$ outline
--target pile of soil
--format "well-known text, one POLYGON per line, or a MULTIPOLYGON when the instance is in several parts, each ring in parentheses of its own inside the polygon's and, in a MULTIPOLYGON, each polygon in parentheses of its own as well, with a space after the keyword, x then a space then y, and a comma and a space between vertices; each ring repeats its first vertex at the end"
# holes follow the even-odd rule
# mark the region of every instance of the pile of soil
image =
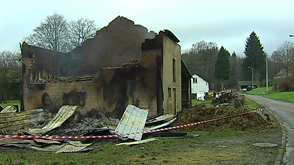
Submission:
MULTIPOLYGON (((257 113, 252 113, 230 118, 224 119, 208 123, 198 125, 189 127, 181 129, 187 131, 235 131, 256 130, 269 129, 278 127, 274 123, 270 121, 266 121, 257 113)), ((250 111, 246 109, 237 109, 231 106, 227 106, 211 107, 209 108, 202 104, 199 105, 195 106, 188 109, 184 109, 178 113, 178 117, 177 121, 172 124, 174 126, 187 124, 219 118, 238 114, 250 111)))

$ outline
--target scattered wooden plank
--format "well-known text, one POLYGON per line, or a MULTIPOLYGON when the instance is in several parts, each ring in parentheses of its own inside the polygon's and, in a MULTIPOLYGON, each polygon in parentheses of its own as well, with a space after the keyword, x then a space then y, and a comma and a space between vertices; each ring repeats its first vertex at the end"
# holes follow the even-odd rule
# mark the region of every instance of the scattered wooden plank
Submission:
POLYGON ((36 109, 32 110, 28 110, 24 111, 18 113, 14 112, 0 113, 0 129, 6 131, 4 130, 10 131, 14 131, 18 129, 23 127, 36 125, 45 121, 43 109, 36 109))
POLYGON ((142 140, 131 142, 127 142, 116 144, 116 146, 126 145, 131 146, 129 145, 134 145, 146 143, 157 140, 158 139, 152 138, 148 139, 142 140))

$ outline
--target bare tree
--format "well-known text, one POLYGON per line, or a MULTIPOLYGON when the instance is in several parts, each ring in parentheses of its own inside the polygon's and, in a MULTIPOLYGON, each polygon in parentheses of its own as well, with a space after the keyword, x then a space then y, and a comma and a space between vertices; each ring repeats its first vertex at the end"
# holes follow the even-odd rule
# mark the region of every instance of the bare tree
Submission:
POLYGON ((30 36, 26 38, 27 42, 30 44, 38 46, 44 48, 56 51, 66 52, 69 51, 69 45, 67 35, 68 37, 67 30, 67 23, 63 16, 55 13, 53 15, 49 16, 47 16, 45 22, 41 22, 40 26, 39 26, 34 29, 34 33, 30 36))
POLYGON ((279 63, 281 67, 281 68, 285 70, 286 77, 289 77, 289 72, 293 69, 294 57, 293 59, 294 53, 294 46, 293 42, 287 41, 286 41, 280 46, 279 46, 277 50, 273 52, 272 57, 271 57, 273 61, 279 63))
POLYGON ((25 39, 27 43, 40 47, 56 51, 64 52, 68 52, 76 47, 81 45, 81 43, 90 38, 94 37, 97 29, 93 21, 86 19, 81 18, 76 21, 72 21, 68 24, 63 16, 55 13, 52 15, 46 17, 45 22, 41 22, 40 26, 39 26, 34 29, 34 33, 25 39))
POLYGON ((21 66, 20 61, 20 54, 18 53, 13 53, 9 51, 2 51, 4 52, 0 52, 0 68, 14 68, 19 67, 21 66))
POLYGON ((19 99, 21 88, 20 90, 21 84, 21 80, 20 82, 21 76, 21 71, 20 54, 18 53, 14 53, 7 51, 2 51, 4 52, 0 52, 0 103, 4 102, 5 100, 14 99, 19 99))
POLYGON ((203 40, 201 41, 196 43, 192 45, 192 47, 183 54, 182 57, 187 66, 189 70, 192 74, 196 74, 200 76, 210 83, 210 87, 216 89, 216 85, 217 79, 214 77, 215 63, 218 53, 218 47, 216 43, 214 42, 207 42, 203 40))
POLYGON ((93 20, 85 19, 81 18, 76 21, 71 21, 69 24, 68 32, 69 36, 69 40, 71 44, 75 47, 79 46, 85 41, 90 38, 93 38, 95 35, 97 30, 96 26, 93 20))

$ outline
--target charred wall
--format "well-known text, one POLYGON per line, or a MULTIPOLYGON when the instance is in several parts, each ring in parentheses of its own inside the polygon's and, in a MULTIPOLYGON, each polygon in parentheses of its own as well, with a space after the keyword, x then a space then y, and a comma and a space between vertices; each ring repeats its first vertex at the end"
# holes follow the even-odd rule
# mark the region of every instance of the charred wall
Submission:
POLYGON ((142 53, 141 49, 141 45, 147 38, 151 39, 155 37, 155 32, 148 32, 148 29, 140 25, 135 25, 134 22, 124 17, 119 16, 107 25, 97 32, 95 37, 84 42, 81 47, 78 47, 69 54, 74 58, 73 65, 76 66, 80 66, 74 68, 73 73, 76 76, 94 75, 98 75, 100 71, 100 68, 111 67, 122 67, 123 63, 127 63, 131 60, 140 58, 142 53))
POLYGON ((34 80, 45 79, 49 78, 51 79, 55 77, 70 76, 71 69, 71 65, 72 57, 68 54, 49 50, 33 46, 31 46, 25 43, 23 43, 21 49, 22 49, 23 59, 27 59, 31 60, 30 62, 32 65, 27 68, 30 73, 28 76, 32 76, 31 79, 34 80))
POLYGON ((141 46, 145 39, 150 39, 156 36, 154 32, 148 32, 147 28, 140 25, 135 25, 134 22, 123 17, 117 17, 105 27, 98 31, 95 37, 86 41, 79 47, 67 54, 52 51, 28 45, 24 42, 22 46, 23 64, 23 109, 28 109, 43 108, 48 111, 55 113, 63 104, 75 105, 79 105, 79 115, 84 116, 89 112, 98 111, 108 116, 116 117, 120 117, 128 104, 136 105, 142 108, 151 108, 150 115, 156 115, 156 76, 156 71, 154 68, 156 65, 156 56, 146 53, 142 58, 142 50, 141 46))
POLYGON ((180 85, 181 81, 180 72, 180 47, 174 42, 175 38, 172 33, 161 33, 155 36, 154 32, 149 32, 146 28, 140 25, 135 25, 134 22, 123 17, 117 17, 105 27, 98 31, 95 37, 88 40, 68 54, 56 52, 28 45, 24 43, 22 46, 23 64, 23 109, 30 109, 43 108, 48 111, 55 113, 63 105, 79 105, 78 112, 79 117, 93 116, 93 112, 101 113, 104 115, 120 118, 128 104, 132 104, 145 109, 149 109, 149 116, 154 116, 158 114, 173 113, 180 110, 179 99, 181 96, 180 85), (177 97, 175 105, 167 97, 167 88, 175 89, 177 93, 172 97, 177 97), (172 60, 177 58, 177 82, 172 82, 173 67, 172 60), (167 38, 163 39, 168 34, 167 38))

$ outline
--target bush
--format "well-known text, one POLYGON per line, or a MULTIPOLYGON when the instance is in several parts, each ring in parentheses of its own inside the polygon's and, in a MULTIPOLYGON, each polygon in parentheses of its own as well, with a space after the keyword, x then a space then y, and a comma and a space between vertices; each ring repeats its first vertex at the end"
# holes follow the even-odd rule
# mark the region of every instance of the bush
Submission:
POLYGON ((277 84, 277 87, 276 87, 278 91, 284 92, 287 91, 293 91, 294 89, 294 78, 287 77, 287 78, 280 79, 276 84, 277 84))

